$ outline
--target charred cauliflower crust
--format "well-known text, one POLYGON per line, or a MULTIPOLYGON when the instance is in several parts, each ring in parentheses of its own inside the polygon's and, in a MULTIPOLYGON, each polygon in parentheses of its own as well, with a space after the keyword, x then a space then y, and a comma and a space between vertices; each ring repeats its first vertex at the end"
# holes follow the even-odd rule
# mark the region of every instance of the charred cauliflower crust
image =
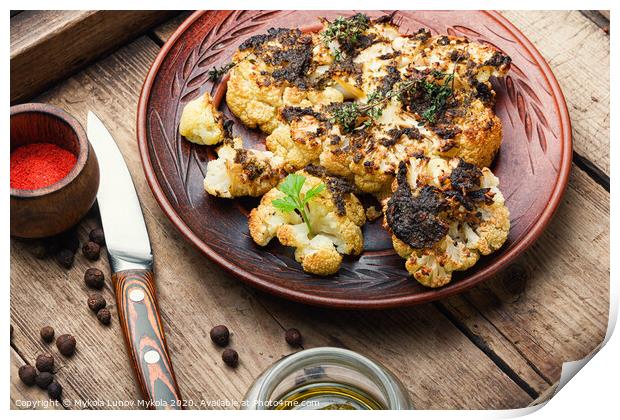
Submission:
POLYGON ((234 141, 229 139, 218 149, 218 158, 208 162, 204 183, 205 190, 210 194, 218 197, 229 198, 244 196, 260 196, 264 194, 277 184, 285 174, 283 167, 283 159, 270 153, 272 152, 250 149, 243 149, 241 139, 235 137, 234 141))
POLYGON ((296 260, 300 262, 304 271, 319 275, 329 275, 337 272, 342 262, 342 254, 351 255, 359 255, 363 248, 363 239, 361 227, 365 222, 364 208, 356 197, 332 178, 321 179, 305 171, 297 172, 306 178, 302 193, 323 182, 328 186, 308 203, 308 213, 313 232, 309 232, 307 226, 298 214, 294 212, 283 213, 272 205, 273 200, 284 197, 284 193, 274 188, 264 195, 258 207, 252 210, 249 217, 249 229, 251 237, 258 245, 265 246, 276 236, 283 245, 294 247, 296 260))
POLYGON ((304 34, 297 30, 271 28, 267 34, 254 36, 243 42, 233 57, 234 66, 231 70, 227 86, 226 101, 231 111, 249 128, 257 127, 266 133, 272 133, 281 123, 279 113, 284 106, 296 106, 305 107, 343 101, 343 95, 333 87, 315 88, 310 86, 309 76, 315 65, 312 58, 313 36, 304 34))
POLYGON ((481 169, 458 158, 447 160, 439 158, 411 158, 409 163, 401 162, 392 188, 394 193, 390 198, 384 201, 384 225, 392 235, 393 244, 397 253, 406 260, 406 269, 422 284, 429 287, 440 287, 450 282, 453 272, 466 270, 475 264, 482 255, 488 255, 501 247, 506 240, 510 226, 508 210, 504 204, 504 199, 498 188, 498 180, 487 167, 481 169))
POLYGON ((197 144, 204 145, 215 145, 221 142, 225 136, 225 132, 221 115, 214 105, 213 100, 207 91, 203 95, 191 101, 184 107, 180 121, 179 130, 180 134, 190 141, 197 144))

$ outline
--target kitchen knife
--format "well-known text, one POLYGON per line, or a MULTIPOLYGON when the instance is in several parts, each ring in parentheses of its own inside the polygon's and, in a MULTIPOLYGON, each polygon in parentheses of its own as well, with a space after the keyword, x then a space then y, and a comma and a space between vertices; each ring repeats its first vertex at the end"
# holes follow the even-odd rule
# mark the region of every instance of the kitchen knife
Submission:
POLYGON ((87 134, 99 161, 101 176, 97 199, 101 217, 112 274, 112 281, 115 293, 120 324, 123 331, 127 348, 144 397, 145 408, 160 409, 182 409, 181 398, 167 347, 157 302, 153 270, 153 259, 149 239, 140 205, 132 179, 122 155, 110 133, 94 113, 88 112, 87 134))

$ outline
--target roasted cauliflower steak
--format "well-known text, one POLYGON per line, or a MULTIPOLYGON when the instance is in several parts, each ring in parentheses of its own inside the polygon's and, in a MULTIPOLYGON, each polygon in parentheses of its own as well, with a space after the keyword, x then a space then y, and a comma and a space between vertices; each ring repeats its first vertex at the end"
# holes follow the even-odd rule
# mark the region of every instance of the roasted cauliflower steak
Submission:
POLYGON ((364 209, 347 182, 338 178, 325 176, 321 178, 324 173, 320 168, 311 167, 296 173, 305 177, 302 194, 323 182, 327 187, 309 202, 307 212, 312 233, 297 212, 284 212, 273 206, 273 201, 282 198, 285 194, 277 188, 273 188, 263 196, 258 207, 252 210, 249 217, 249 230, 252 238, 259 246, 265 246, 276 236, 281 244, 295 248, 295 258, 306 272, 323 276, 334 274, 338 271, 342 262, 342 255, 359 255, 363 249, 363 239, 361 227, 366 221, 364 209))
POLYGON ((510 226, 509 215, 502 193, 498 189, 499 181, 488 168, 480 168, 459 158, 446 159, 420 157, 401 162, 393 186, 393 195, 384 201, 384 225, 391 234, 395 250, 406 262, 406 268, 418 282, 429 287, 439 287, 451 282, 453 271, 463 271, 473 266, 482 255, 488 255, 501 247, 507 239, 510 226))

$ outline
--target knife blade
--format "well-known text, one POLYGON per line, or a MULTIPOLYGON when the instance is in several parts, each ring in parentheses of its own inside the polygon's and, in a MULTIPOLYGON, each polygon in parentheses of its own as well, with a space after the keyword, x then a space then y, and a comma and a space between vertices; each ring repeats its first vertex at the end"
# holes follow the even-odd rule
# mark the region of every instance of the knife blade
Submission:
POLYGON ((167 347, 157 301, 153 270, 153 258, 149 238, 139 200, 131 176, 121 152, 109 131, 95 114, 89 111, 88 115, 87 134, 99 161, 101 179, 97 199, 101 217, 112 274, 112 281, 116 295, 117 309, 126 344, 143 396, 144 408, 159 409, 182 409, 182 401, 167 347))

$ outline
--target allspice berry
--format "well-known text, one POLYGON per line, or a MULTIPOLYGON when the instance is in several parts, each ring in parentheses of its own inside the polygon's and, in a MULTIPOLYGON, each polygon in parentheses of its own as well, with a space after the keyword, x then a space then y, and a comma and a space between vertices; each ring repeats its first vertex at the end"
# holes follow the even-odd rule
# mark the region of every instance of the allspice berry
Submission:
POLYGON ((37 385, 38 386, 42 389, 47 389, 48 387, 52 382, 54 378, 52 373, 48 372, 40 372, 36 377, 35 381, 37 385))
POLYGON ((238 354, 235 350, 231 349, 225 349, 222 354, 222 359, 226 364, 227 365, 234 368, 238 366, 238 363, 239 359, 238 354))
POLYGON ((33 366, 29 365, 23 365, 18 370, 18 375, 21 381, 28 386, 34 385, 36 380, 37 374, 36 370, 33 366))
POLYGON ((68 334, 64 334, 59 336, 56 341, 56 345, 60 353, 65 356, 70 356, 74 354, 76 346, 76 339, 72 335, 68 334))
POLYGON ((295 328, 289 328, 285 333, 285 339, 288 344, 293 347, 297 347, 301 346, 302 342, 302 336, 299 330, 295 328))
POLYGON ((50 354, 41 354, 36 358, 36 362, 35 364, 37 369, 41 372, 53 372, 54 364, 54 359, 52 355, 50 354))
POLYGON ((60 401, 62 396, 62 390, 63 390, 61 385, 54 381, 50 384, 49 385, 47 389, 49 397, 55 400, 60 401))
POLYGON ((98 260, 100 255, 100 247, 97 243, 90 241, 89 241, 84 244, 82 248, 82 252, 86 258, 92 261, 98 260))
POLYGON ((101 246, 105 246, 105 238, 103 229, 99 228, 96 228, 90 231, 89 237, 91 241, 101 246))
POLYGON ((43 326, 40 331, 40 335, 43 341, 49 343, 53 341, 55 333, 53 328, 50 326, 43 326))
POLYGON ((97 313, 97 317, 100 323, 104 325, 109 325, 111 322, 111 314, 108 308, 101 308, 97 313))
POLYGON ((107 304, 105 299, 101 294, 97 293, 94 293, 89 295, 88 300, 87 302, 89 307, 92 311, 96 313, 101 309, 105 308, 107 304))
POLYGON ((67 249, 61 249, 56 255, 56 259, 59 264, 63 267, 67 269, 71 268, 73 264, 74 260, 74 254, 71 250, 67 249))
POLYGON ((230 334, 227 327, 223 325, 217 325, 211 329, 210 333, 210 337, 212 341, 216 344, 221 347, 226 347, 229 343, 230 334))
POLYGON ((98 289, 102 289, 104 285, 104 275, 102 271, 96 268, 90 268, 86 270, 84 276, 84 280, 86 284, 89 288, 98 289))

